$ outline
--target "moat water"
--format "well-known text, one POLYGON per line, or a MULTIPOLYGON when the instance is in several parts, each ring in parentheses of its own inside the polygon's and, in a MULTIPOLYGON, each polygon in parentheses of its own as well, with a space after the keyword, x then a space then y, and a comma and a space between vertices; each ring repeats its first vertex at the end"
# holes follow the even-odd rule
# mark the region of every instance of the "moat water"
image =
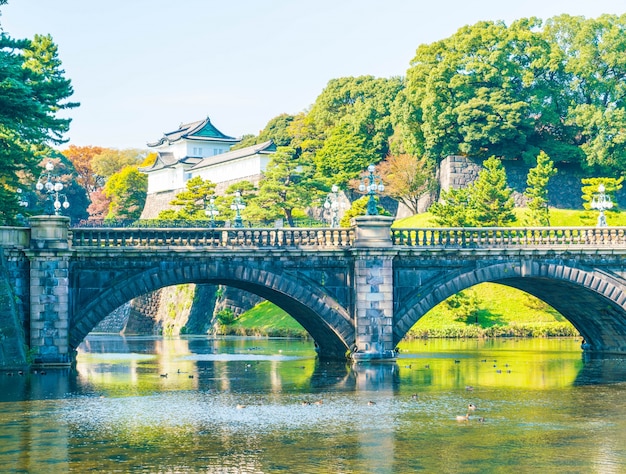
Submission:
POLYGON ((580 339, 428 340, 405 344, 396 363, 368 364, 325 363, 316 359, 312 341, 195 337, 174 339, 105 337, 92 336, 80 348, 76 369, 24 375, 0 373, 0 471, 13 473, 118 472, 165 473, 398 473, 421 472, 446 473, 626 473, 626 359, 614 358, 586 360, 580 350, 580 339))

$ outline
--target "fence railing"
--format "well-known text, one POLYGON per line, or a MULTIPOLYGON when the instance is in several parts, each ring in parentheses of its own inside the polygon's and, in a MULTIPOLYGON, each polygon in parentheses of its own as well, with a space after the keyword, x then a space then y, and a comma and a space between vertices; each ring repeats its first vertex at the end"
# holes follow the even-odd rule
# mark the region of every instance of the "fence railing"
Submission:
POLYGON ((535 228, 392 228, 392 244, 403 246, 457 248, 531 247, 560 246, 619 246, 626 247, 626 227, 610 227, 604 228, 582 227, 539 227, 535 228))
POLYGON ((156 247, 160 246, 221 247, 277 247, 281 248, 318 247, 350 247, 354 239, 354 230, 347 228, 259 228, 255 229, 243 228, 211 229, 194 228, 190 229, 172 228, 71 228, 71 235, 72 247, 156 247))

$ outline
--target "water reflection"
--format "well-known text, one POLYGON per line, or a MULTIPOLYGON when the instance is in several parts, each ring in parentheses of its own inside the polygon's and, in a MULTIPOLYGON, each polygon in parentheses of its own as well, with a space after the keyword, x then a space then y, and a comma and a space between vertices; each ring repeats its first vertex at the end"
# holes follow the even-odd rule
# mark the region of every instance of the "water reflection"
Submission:
POLYGON ((312 343, 286 340, 186 338, 182 339, 120 338, 89 338, 80 349, 76 370, 0 377, 2 408, 0 415, 0 461, 5 471, 20 472, 116 471, 123 472, 367 472, 507 472, 513 465, 523 472, 622 472, 626 467, 626 377, 621 360, 583 359, 577 340, 419 341, 404 345, 397 363, 374 364, 318 361, 312 343), (467 421, 457 421, 457 416, 467 413, 469 403, 477 406, 467 421))

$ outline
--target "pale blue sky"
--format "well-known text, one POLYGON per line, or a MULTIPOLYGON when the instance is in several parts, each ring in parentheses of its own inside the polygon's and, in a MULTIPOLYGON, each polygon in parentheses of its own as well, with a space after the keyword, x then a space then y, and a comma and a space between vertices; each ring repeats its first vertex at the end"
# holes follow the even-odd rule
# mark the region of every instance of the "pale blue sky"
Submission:
POLYGON ((75 89, 74 99, 82 105, 69 113, 73 120, 68 137, 71 144, 124 148, 130 147, 143 148, 180 124, 201 119, 208 115, 215 126, 228 135, 258 134, 270 119, 282 113, 296 114, 310 107, 330 79, 349 76, 372 75, 379 77, 404 76, 417 46, 450 36, 460 27, 482 20, 503 20, 509 23, 517 18, 535 16, 545 19, 563 13, 595 17, 605 13, 622 14, 626 11, 624 0, 434 0, 299 0, 176 0, 9 0, 8 5, 0 7, 0 24, 4 32, 15 38, 32 38, 34 34, 51 34, 58 47, 63 66, 75 89))

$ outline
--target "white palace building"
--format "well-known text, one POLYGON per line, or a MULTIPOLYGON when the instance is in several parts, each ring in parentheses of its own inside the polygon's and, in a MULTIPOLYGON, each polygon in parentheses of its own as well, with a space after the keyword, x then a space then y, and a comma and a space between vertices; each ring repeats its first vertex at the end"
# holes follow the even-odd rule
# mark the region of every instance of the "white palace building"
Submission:
POLYGON ((153 165, 139 170, 148 175, 148 187, 146 203, 141 218, 146 219, 155 218, 161 210, 167 209, 177 193, 184 189, 188 180, 197 176, 216 183, 216 194, 223 192, 230 184, 244 180, 257 183, 265 170, 272 154, 276 149, 275 144, 271 141, 231 151, 231 147, 239 143, 239 139, 225 135, 214 126, 207 116, 204 120, 180 125, 178 129, 164 134, 158 141, 146 144, 157 153, 157 158, 153 165))

